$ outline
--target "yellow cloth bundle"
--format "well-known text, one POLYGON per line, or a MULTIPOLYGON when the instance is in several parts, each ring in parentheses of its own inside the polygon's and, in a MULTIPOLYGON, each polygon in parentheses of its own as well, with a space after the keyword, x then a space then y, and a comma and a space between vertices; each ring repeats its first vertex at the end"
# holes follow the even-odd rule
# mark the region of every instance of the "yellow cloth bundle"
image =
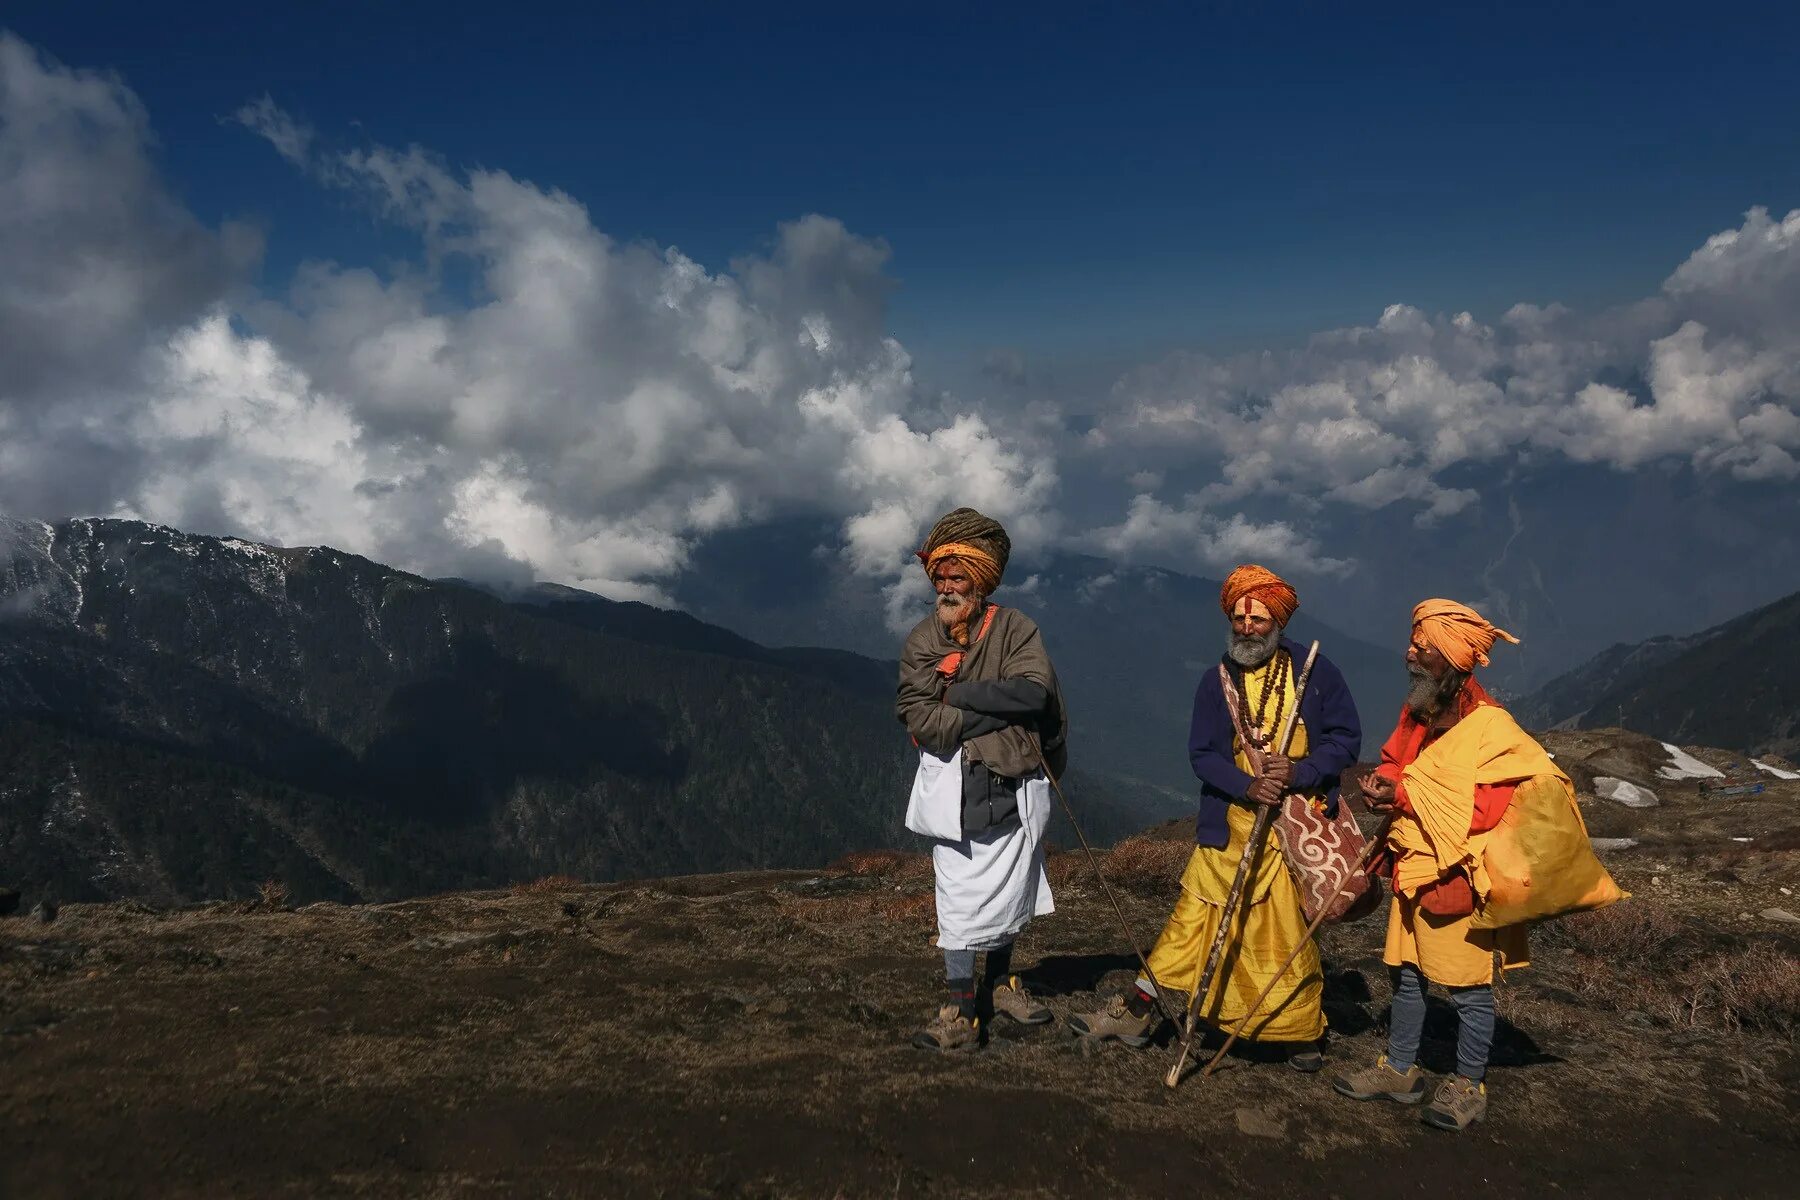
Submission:
POLYGON ((1414 814, 1396 820, 1389 839, 1398 854, 1394 889, 1405 896, 1457 869, 1467 869, 1478 903, 1472 926, 1477 929, 1495 929, 1607 905, 1624 896, 1593 854, 1568 777, 1503 708, 1486 704, 1474 710, 1423 752, 1401 775, 1414 814), (1470 835, 1476 785, 1519 782, 1505 816, 1494 830, 1470 835))
POLYGON ((1521 784, 1497 827, 1486 835, 1482 855, 1489 887, 1471 922, 1475 929, 1495 929, 1603 907, 1627 897, 1594 855, 1572 788, 1566 778, 1537 777, 1521 784))

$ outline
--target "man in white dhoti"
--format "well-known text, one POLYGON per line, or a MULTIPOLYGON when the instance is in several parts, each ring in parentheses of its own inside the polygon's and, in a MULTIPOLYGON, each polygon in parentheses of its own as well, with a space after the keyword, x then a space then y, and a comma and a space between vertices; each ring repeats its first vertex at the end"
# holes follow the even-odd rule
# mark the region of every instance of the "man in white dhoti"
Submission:
POLYGON ((1049 818, 1049 792, 1039 755, 1059 776, 1066 763, 1067 721, 1057 680, 1036 624, 1024 614, 992 604, 988 598, 1002 580, 1011 542, 998 522, 963 507, 939 520, 919 554, 937 595, 934 611, 908 635, 901 658, 897 713, 919 749, 920 765, 908 811, 908 828, 932 838, 940 948, 943 952, 949 999, 913 1042, 933 1050, 973 1049, 982 1043, 983 1016, 994 1012, 1026 1024, 1047 1024, 1053 1014, 1028 994, 1010 966, 1014 939, 1032 917, 1055 911, 1044 867, 1044 836, 1049 818), (986 952, 978 989, 975 967, 976 953, 986 952))

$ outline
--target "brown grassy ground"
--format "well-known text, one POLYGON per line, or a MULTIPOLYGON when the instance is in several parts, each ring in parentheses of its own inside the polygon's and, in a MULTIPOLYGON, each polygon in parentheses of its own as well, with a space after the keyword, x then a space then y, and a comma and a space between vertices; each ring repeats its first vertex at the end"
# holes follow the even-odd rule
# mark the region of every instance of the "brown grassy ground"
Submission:
MULTIPOLYGON (((1245 1056, 1210 1080, 1164 1090, 1167 1050, 1088 1046, 1062 1031, 1000 1028, 984 1053, 940 1058, 911 1049, 906 1040, 938 999, 928 866, 919 856, 854 855, 822 872, 756 873, 593 887, 553 878, 521 888, 368 907, 243 905, 161 913, 127 905, 71 906, 54 925, 0 922, 0 1189, 9 1197, 417 1195, 1060 1196, 1422 1193, 1785 1196, 1799 1167, 1796 927, 1759 917, 1769 907, 1799 907, 1800 852, 1765 848, 1800 823, 1800 785, 1737 806, 1702 799, 1692 784, 1664 788, 1664 806, 1618 817, 1641 845, 1607 857, 1633 901, 1538 932, 1534 965, 1502 986, 1490 1120, 1460 1137, 1424 1130, 1413 1111, 1339 1101, 1324 1080, 1245 1056)), ((1031 984, 1061 1017, 1126 984, 1135 964, 1082 860, 1053 859, 1059 912, 1033 925, 1019 951, 1031 984)), ((1380 919, 1331 930, 1326 949, 1332 1063, 1363 1063, 1378 1051, 1389 985, 1378 959, 1380 919)), ((1186 848, 1181 831, 1163 830, 1115 849, 1108 869, 1138 937, 1148 941, 1166 913, 1186 848)), ((1453 1020, 1434 1004, 1425 1063, 1447 1069, 1453 1020)), ((1596 827, 1617 815, 1589 803, 1596 827)))

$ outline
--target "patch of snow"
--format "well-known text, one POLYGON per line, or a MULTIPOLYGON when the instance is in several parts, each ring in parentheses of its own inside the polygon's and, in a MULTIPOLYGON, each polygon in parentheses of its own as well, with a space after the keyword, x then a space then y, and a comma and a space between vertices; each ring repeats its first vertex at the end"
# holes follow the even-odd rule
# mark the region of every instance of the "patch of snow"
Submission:
POLYGON ((1651 790, 1614 777, 1600 776, 1594 780, 1595 793, 1602 798, 1614 801, 1628 808, 1645 808, 1657 806, 1660 802, 1659 797, 1651 790))
POLYGON ((1755 760, 1751 760, 1753 766, 1760 770, 1772 775, 1779 779, 1786 780, 1800 780, 1800 774, 1780 768, 1755 760))
POLYGON ((219 545, 248 560, 244 576, 251 589, 270 601, 279 603, 286 598, 286 577, 284 560, 272 549, 264 545, 235 538, 226 538, 219 541, 219 545))
POLYGON ((1714 778, 1723 778, 1723 773, 1692 756, 1673 744, 1663 743, 1664 748, 1670 756, 1671 764, 1658 769, 1658 775, 1664 779, 1675 780, 1714 778))

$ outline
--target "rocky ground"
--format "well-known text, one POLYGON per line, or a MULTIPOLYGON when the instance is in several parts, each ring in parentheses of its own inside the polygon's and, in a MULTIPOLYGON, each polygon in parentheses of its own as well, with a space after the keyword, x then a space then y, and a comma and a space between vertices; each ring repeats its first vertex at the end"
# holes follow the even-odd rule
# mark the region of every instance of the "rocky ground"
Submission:
MULTIPOLYGON (((1762 795, 1711 798, 1696 780, 1664 781, 1661 747, 1626 735, 1587 732, 1546 738, 1581 785, 1634 775, 1660 802, 1637 810, 1590 796, 1583 805, 1630 902, 1538 931, 1534 966, 1506 979, 1488 1121, 1459 1136, 1424 1129, 1413 1110, 1340 1101, 1325 1081, 1248 1057, 1172 1093, 1161 1085, 1169 1050, 1087 1046, 1064 1031, 1000 1028, 983 1053, 941 1057, 911 1049, 907 1039, 938 999, 927 864, 905 854, 856 855, 826 871, 721 875, 592 887, 565 881, 383 905, 283 907, 278 888, 263 903, 160 912, 132 905, 68 906, 49 923, 19 915, 0 921, 0 1188, 4 1197, 418 1195, 924 1196, 1379 1195, 1789 1195, 1800 1164, 1800 957, 1800 818, 1800 783, 1761 775, 1762 795)), ((1033 925, 1019 951, 1029 982, 1061 1016, 1128 982, 1133 960, 1081 858, 1052 859, 1059 912, 1033 925)), ((1378 918, 1331 930, 1326 945, 1332 1065, 1361 1064, 1379 1051, 1387 994, 1378 918)), ((1137 936, 1152 938, 1171 901, 1186 831, 1173 828, 1122 844, 1106 861, 1137 936)), ((1450 1065, 1449 1010, 1434 1005, 1425 1060, 1436 1071, 1450 1065)), ((1733 756, 1694 752, 1721 769, 1733 756)))

